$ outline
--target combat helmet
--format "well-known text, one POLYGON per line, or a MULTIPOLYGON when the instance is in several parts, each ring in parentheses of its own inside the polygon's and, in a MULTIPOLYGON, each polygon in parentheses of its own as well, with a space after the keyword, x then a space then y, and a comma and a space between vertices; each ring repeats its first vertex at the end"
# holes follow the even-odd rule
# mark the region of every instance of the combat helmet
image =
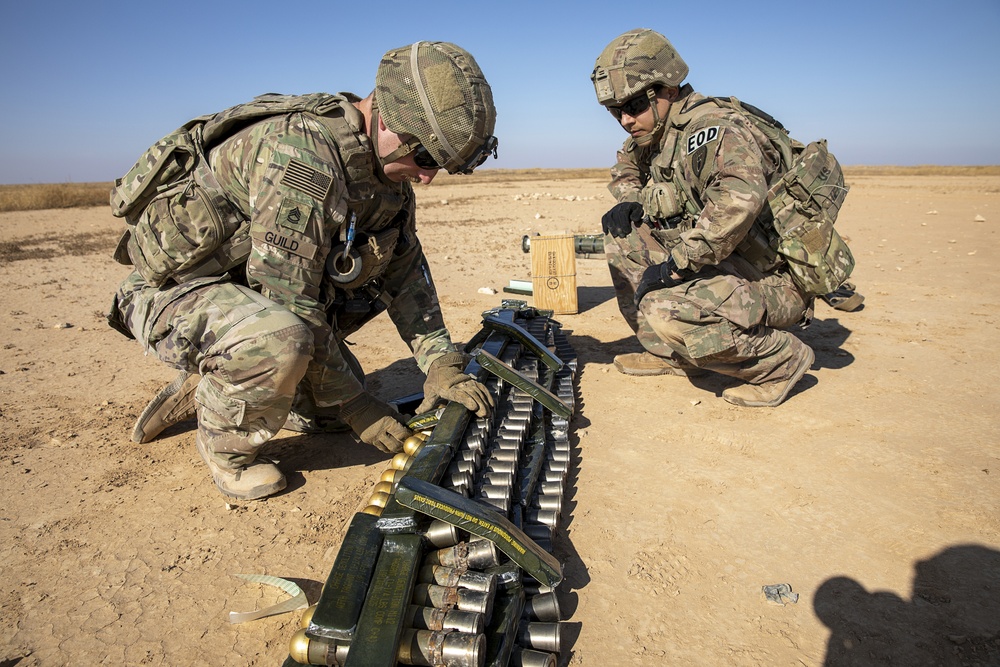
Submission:
MULTIPOLYGON (((491 88, 471 54, 451 42, 420 42, 390 50, 383 56, 377 71, 375 98, 377 109, 386 127, 394 133, 415 137, 441 167, 451 173, 470 173, 492 154, 496 158, 497 140, 493 135, 496 117, 491 88)), ((402 154, 384 158, 398 159, 402 154)))
POLYGON ((619 36, 610 42, 597 59, 591 76, 599 103, 605 106, 617 106, 657 84, 672 87, 679 87, 689 72, 688 67, 669 41, 662 35, 650 29, 634 29, 619 36))

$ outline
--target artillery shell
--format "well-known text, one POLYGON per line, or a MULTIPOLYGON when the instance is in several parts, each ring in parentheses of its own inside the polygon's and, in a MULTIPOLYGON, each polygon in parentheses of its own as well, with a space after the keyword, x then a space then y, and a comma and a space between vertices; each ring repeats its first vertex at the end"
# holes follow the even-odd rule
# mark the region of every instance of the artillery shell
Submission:
POLYGON ((563 502, 562 496, 539 494, 533 500, 532 505, 540 509, 552 511, 558 515, 561 511, 563 502))
POLYGON ((404 625, 415 628, 438 631, 449 630, 473 634, 482 634, 484 627, 483 614, 453 609, 441 609, 416 605, 410 605, 404 620, 404 625))
POLYGON ((557 663, 555 654, 515 646, 512 650, 510 658, 510 663, 511 667, 556 667, 557 663))
POLYGON ((558 653, 560 649, 561 637, 561 627, 559 623, 537 622, 522 622, 518 630, 518 643, 536 650, 558 653))
POLYGON ((372 494, 369 500, 369 505, 378 506, 376 507, 384 508, 386 505, 390 497, 388 493, 380 492, 376 492, 372 494))
POLYGON ((403 631, 400 642, 398 661, 405 665, 444 665, 448 667, 480 667, 484 659, 486 642, 485 635, 456 632, 440 633, 427 630, 416 630, 408 629, 403 631))
POLYGON ((306 609, 303 613, 300 619, 300 627, 304 629, 308 627, 316 610, 317 604, 313 604, 306 609))
POLYGON ((404 472, 393 468, 389 468, 382 473, 380 477, 380 481, 385 481, 395 486, 404 475, 404 472))
POLYGON ((459 542, 459 538, 457 528, 453 525, 440 520, 433 520, 428 526, 423 535, 426 540, 433 546, 437 548, 444 548, 453 546, 459 542))
POLYGON ((401 452, 394 455, 390 463, 390 467, 395 470, 402 471, 406 471, 412 465, 413 457, 403 452, 401 452))
POLYGON ((562 620, 558 599, 554 591, 552 592, 537 594, 527 598, 525 603, 523 615, 531 620, 547 622, 553 622, 562 620))
POLYGON ((327 642, 309 638, 304 627, 294 633, 290 642, 289 651, 289 656, 298 663, 310 665, 323 665, 337 667, 345 664, 349 647, 347 643, 333 641, 327 642))
POLYGON ((548 510, 529 508, 525 514, 525 521, 526 525, 532 523, 540 523, 555 528, 558 524, 558 513, 548 510))

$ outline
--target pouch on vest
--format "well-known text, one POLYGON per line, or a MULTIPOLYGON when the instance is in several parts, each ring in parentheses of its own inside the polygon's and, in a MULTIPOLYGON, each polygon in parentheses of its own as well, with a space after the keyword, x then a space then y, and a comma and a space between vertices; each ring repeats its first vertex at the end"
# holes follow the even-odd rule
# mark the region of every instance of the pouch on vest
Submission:
MULTIPOLYGON (((148 284, 159 287, 170 278, 180 282, 200 277, 219 275, 240 264, 249 256, 252 244, 248 225, 239 210, 227 200, 205 157, 211 147, 240 129, 266 117, 296 112, 312 113, 320 120, 350 101, 342 96, 317 93, 303 96, 263 95, 248 103, 196 118, 159 140, 144 153, 126 175, 116 180, 110 194, 112 214, 126 219, 128 225, 113 256, 119 263, 133 265, 148 284)), ((359 144, 348 153, 347 163, 364 163, 369 150, 359 144)))
POLYGON ((786 259, 792 279, 808 295, 821 295, 836 290, 851 274, 856 263, 850 249, 834 227, 838 213, 847 193, 840 164, 827 148, 825 139, 809 144, 797 155, 788 171, 771 189, 768 196, 768 202, 774 228, 779 237, 776 251, 786 259))
POLYGON ((139 214, 159 192, 168 187, 193 170, 198 158, 198 147, 194 138, 189 131, 190 126, 211 116, 207 116, 192 121, 159 140, 146 151, 123 177, 116 179, 110 194, 110 203, 113 216, 124 218, 133 225, 139 214))
POLYGON ((220 187, 204 183, 205 177, 214 182, 214 178, 207 164, 202 163, 195 173, 157 194, 146 206, 132 227, 127 244, 128 254, 135 268, 149 285, 159 287, 172 277, 179 281, 206 274, 196 269, 200 263, 211 255, 226 241, 239 239, 237 232, 245 221, 235 207, 222 196, 220 187))

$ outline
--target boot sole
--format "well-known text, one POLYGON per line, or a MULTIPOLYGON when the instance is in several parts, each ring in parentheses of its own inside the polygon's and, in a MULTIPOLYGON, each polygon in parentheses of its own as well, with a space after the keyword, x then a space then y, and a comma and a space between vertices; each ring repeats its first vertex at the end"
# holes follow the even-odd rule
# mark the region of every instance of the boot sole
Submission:
POLYGON ((170 423, 164 423, 160 429, 148 432, 145 430, 152 415, 159 411, 162 405, 179 393, 192 374, 181 374, 172 382, 158 393, 140 414, 134 426, 131 438, 136 443, 143 444, 152 440, 164 430, 175 423, 184 420, 180 419, 170 423))
POLYGON ((743 407, 776 407, 782 403, 793 388, 811 367, 815 360, 815 355, 812 349, 806 346, 806 354, 793 375, 786 385, 784 391, 775 399, 767 402, 761 401, 748 401, 738 398, 728 396, 723 391, 723 398, 728 402, 735 405, 743 407))

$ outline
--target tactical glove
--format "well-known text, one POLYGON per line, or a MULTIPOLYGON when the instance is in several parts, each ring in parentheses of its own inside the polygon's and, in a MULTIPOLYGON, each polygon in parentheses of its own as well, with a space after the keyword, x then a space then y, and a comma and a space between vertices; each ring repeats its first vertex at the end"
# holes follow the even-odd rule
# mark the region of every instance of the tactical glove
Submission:
POLYGON ((642 220, 644 213, 642 205, 635 202, 622 202, 611 208, 602 218, 602 227, 605 234, 610 234, 615 238, 624 238, 632 232, 634 225, 642 220))
POLYGON ((459 352, 450 352, 433 361, 428 369, 427 378, 423 386, 425 398, 417 409, 417 413, 425 412, 433 409, 438 402, 444 400, 458 402, 480 417, 485 417, 494 405, 493 397, 485 386, 473 377, 462 372, 467 363, 467 356, 459 352))
POLYGON ((647 268, 641 278, 635 292, 635 301, 636 307, 648 292, 661 289, 673 287, 686 281, 687 271, 681 271, 677 266, 672 256, 668 255, 667 261, 647 268), (681 279, 674 279, 673 274, 681 275, 681 279))
POLYGON ((399 413, 386 403, 365 392, 341 405, 340 418, 350 426, 363 442, 372 445, 386 453, 397 453, 403 450, 403 442, 414 433, 399 420, 399 413))

